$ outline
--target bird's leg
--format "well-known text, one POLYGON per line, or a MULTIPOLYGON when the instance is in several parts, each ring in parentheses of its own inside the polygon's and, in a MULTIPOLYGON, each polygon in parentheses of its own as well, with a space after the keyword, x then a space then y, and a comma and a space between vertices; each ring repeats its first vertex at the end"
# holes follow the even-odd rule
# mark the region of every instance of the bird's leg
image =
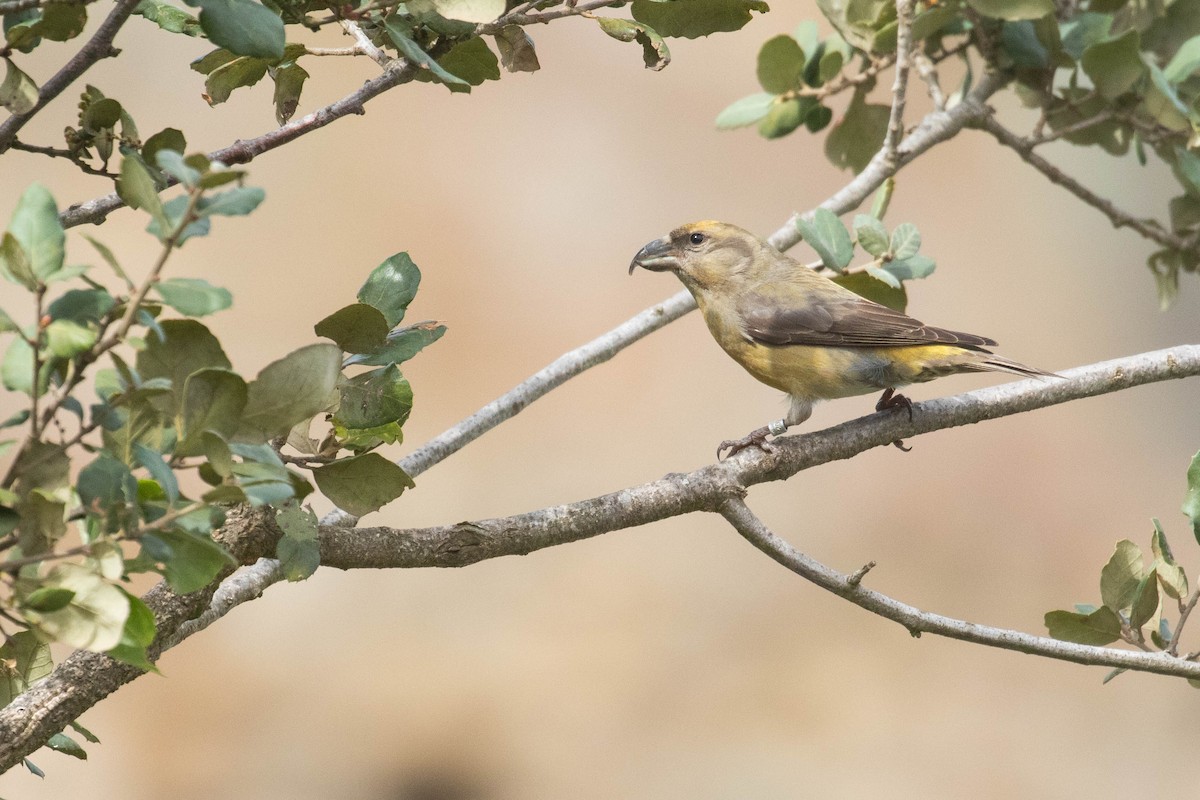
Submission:
POLYGON ((783 434, 789 426, 785 420, 780 419, 754 430, 740 439, 722 441, 717 450, 718 460, 722 460, 752 446, 757 447, 767 453, 775 452, 775 445, 765 439, 770 435, 778 436, 783 434), (724 456, 721 454, 728 450, 724 456))
MULTIPOLYGON (((889 409, 902 407, 907 410, 910 422, 913 418, 912 403, 910 399, 901 394, 896 394, 894 388, 888 387, 883 392, 876 405, 876 411, 880 412, 889 409)), ((905 452, 909 452, 912 448, 905 445, 902 439, 892 441, 892 445, 905 452)))

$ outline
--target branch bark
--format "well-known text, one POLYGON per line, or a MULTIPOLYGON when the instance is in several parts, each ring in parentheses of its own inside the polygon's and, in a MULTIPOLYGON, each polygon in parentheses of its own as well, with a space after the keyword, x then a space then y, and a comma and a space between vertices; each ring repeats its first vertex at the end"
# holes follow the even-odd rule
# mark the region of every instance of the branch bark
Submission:
POLYGON ((928 633, 978 644, 1087 665, 1111 667, 1186 678, 1200 678, 1200 664, 1164 653, 1122 650, 1116 648, 1082 645, 969 622, 927 612, 861 586, 862 576, 842 574, 806 555, 775 534, 757 518, 741 499, 733 498, 722 504, 720 512, 743 537, 778 563, 816 585, 873 613, 903 625, 915 637, 928 633))

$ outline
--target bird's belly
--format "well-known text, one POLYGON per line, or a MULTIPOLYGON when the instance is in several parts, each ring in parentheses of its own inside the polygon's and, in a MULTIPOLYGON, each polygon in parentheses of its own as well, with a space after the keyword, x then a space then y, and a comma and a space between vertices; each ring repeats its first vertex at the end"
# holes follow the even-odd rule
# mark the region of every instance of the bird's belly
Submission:
POLYGON ((832 399, 866 394, 905 383, 893 370, 891 360, 872 349, 839 348, 798 345, 773 346, 753 345, 742 362, 749 372, 761 381, 793 396, 814 399, 832 399))

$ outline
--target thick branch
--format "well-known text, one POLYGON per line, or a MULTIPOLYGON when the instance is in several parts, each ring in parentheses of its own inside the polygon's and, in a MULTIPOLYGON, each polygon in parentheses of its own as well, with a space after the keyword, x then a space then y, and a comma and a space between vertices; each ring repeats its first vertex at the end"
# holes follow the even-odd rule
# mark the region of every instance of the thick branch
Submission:
POLYGON ((38 101, 32 109, 24 114, 14 114, 0 124, 0 154, 7 150, 22 127, 71 84, 99 60, 116 55, 117 51, 112 46, 113 39, 141 0, 118 0, 115 7, 101 24, 92 38, 77 51, 60 70, 40 87, 38 101))
POLYGON ((723 503, 720 512, 743 537, 778 563, 818 586, 871 612, 903 625, 914 636, 929 633, 983 645, 1087 665, 1121 668, 1187 678, 1200 678, 1200 664, 1162 653, 1133 651, 1077 644, 1015 631, 981 625, 924 611, 862 586, 860 577, 844 575, 804 554, 768 529, 739 498, 734 498, 723 503))
POLYGON ((1188 250, 1196 246, 1195 242, 1169 233, 1155 220, 1138 218, 1118 208, 1115 204, 1092 191, 1035 152, 1034 148, 1044 140, 1025 140, 1001 124, 989 113, 978 121, 978 127, 992 135, 997 141, 1013 150, 1027 163, 1040 172, 1053 183, 1060 185, 1086 204, 1095 208, 1107 217, 1115 228, 1129 227, 1144 237, 1165 247, 1177 250, 1188 250))
POLYGON ((800 471, 832 461, 848 459, 867 450, 924 433, 993 419, 1154 382, 1200 375, 1200 344, 1175 347, 1063 371, 1063 379, 1025 380, 914 404, 911 421, 906 413, 880 412, 820 431, 774 439, 775 452, 768 454, 750 448, 727 460, 686 474, 672 474, 656 481, 587 500, 503 518, 416 529, 322 527, 321 564, 338 568, 457 567, 504 555, 518 555, 694 511, 713 510, 754 484, 786 479, 800 471))
MULTIPOLYGON (((0 772, 7 770, 110 693, 143 674, 141 669, 113 660, 107 655, 80 650, 63 660, 50 675, 16 698, 0 712, 0 772)), ((151 661, 156 661, 162 651, 181 640, 175 632, 209 606, 213 593, 212 587, 184 596, 176 594, 161 582, 142 598, 155 614, 158 636, 147 652, 151 661)), ((273 540, 262 533, 272 528, 273 513, 268 510, 234 509, 222 532, 222 540, 238 560, 252 560, 273 545, 273 540)))

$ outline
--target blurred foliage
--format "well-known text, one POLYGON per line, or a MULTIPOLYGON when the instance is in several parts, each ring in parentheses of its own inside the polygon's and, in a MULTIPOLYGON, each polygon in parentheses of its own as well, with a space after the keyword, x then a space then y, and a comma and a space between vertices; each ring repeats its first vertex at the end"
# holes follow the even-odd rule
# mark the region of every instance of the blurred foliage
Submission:
MULTIPOLYGON (((950 0, 915 3, 911 32, 916 52, 934 64, 956 58, 966 63, 965 80, 947 97, 949 107, 963 98, 980 69, 1002 71, 1015 77, 1012 87, 1024 105, 1039 112, 1039 118, 1027 142, 1031 147, 1057 140, 1119 156, 1132 152, 1145 165, 1150 152, 1171 167, 1182 193, 1170 201, 1166 225, 1154 225, 1175 235, 1184 245, 1154 251, 1148 262, 1165 307, 1176 297, 1180 273, 1195 273, 1200 265, 1200 4, 1190 0, 950 0)), ((826 156, 836 165, 860 172, 880 148, 888 123, 888 106, 867 102, 880 71, 895 62, 898 24, 897 5, 889 0, 818 0, 817 5, 835 32, 821 38, 815 22, 803 21, 791 36, 777 36, 763 43, 755 71, 762 90, 732 103, 715 118, 717 127, 726 129, 757 125, 760 135, 773 140, 803 127, 814 133, 824 129, 836 116, 829 100, 842 91, 852 91, 851 99, 825 140, 826 156)))

